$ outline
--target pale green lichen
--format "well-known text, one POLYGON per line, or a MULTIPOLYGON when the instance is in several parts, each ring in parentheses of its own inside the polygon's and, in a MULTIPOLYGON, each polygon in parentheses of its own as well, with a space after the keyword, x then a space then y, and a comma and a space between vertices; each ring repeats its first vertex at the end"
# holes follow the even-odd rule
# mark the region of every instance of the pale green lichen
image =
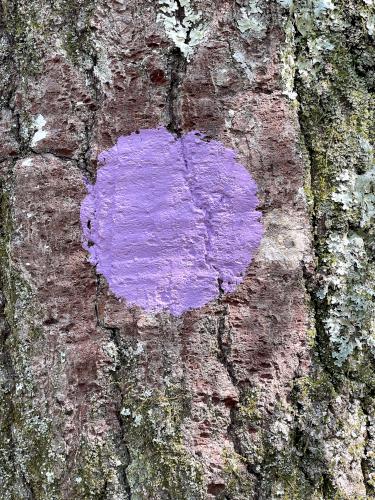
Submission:
POLYGON ((291 19, 287 19, 284 24, 285 42, 280 52, 281 66, 281 76, 284 93, 289 99, 294 100, 298 97, 294 87, 295 85, 295 75, 296 69, 295 52, 294 29, 293 23, 291 19))
POLYGON ((289 9, 292 5, 293 4, 293 0, 277 0, 278 3, 283 7, 287 9, 289 9))
POLYGON ((334 347, 333 355, 337 364, 341 365, 355 349, 366 345, 375 353, 375 316, 374 312, 375 296, 375 267, 372 262, 372 255, 367 251, 366 239, 363 235, 362 231, 370 232, 375 222, 375 168, 361 175, 349 170, 343 170, 338 178, 339 184, 332 196, 333 201, 337 203, 352 221, 356 222, 361 231, 338 232, 330 232, 327 241, 327 252, 322 261, 329 267, 330 273, 324 278, 324 287, 318 292, 320 300, 329 295, 329 310, 324 322, 334 347))
POLYGON ((254 70, 252 67, 251 63, 244 53, 238 50, 233 52, 232 56, 235 61, 240 64, 249 81, 252 82, 254 79, 254 70))
POLYGON ((328 12, 335 9, 335 6, 332 0, 314 0, 313 5, 314 3, 314 15, 319 16, 328 12))
MULTIPOLYGON (((252 499, 260 491, 264 498, 302 499, 307 498, 365 498, 360 472, 362 459, 369 489, 368 498, 373 498, 375 450, 370 437, 375 435, 374 424, 369 424, 374 414, 372 398, 374 375, 367 353, 371 344, 371 298, 362 287, 372 288, 373 265, 373 168, 370 164, 371 142, 371 103, 364 81, 370 81, 371 71, 368 67, 371 51, 358 33, 362 28, 368 34, 372 30, 373 14, 365 9, 373 4, 368 0, 354 6, 358 12, 353 15, 353 2, 293 2, 281 0, 282 7, 295 8, 289 21, 289 33, 283 58, 285 91, 293 99, 297 90, 301 104, 300 115, 312 164, 312 180, 308 197, 313 198, 316 227, 316 247, 322 288, 318 309, 317 333, 311 344, 329 369, 294 380, 294 404, 281 406, 274 412, 272 424, 257 391, 244 391, 233 419, 233 428, 242 452, 224 451, 228 478, 228 497, 252 499), (325 352, 339 354, 344 347, 345 373, 324 359, 325 352), (241 475, 244 465, 254 474, 254 484, 241 475), (330 328, 329 318, 339 330, 336 336, 330 328), (357 299, 368 301, 361 309, 355 304, 357 299), (346 29, 359 51, 346 39, 346 29), (354 346, 349 357, 345 351, 352 341, 354 346), (293 81, 296 70, 300 84, 296 88, 293 81), (342 323, 348 315, 354 326, 342 323), (258 481, 261 488, 253 490, 258 481), (346 19, 348 9, 352 19, 346 19), (331 343, 325 341, 324 332, 331 343)), ((126 469, 135 497, 205 498, 204 488, 200 463, 184 446, 182 424, 188 397, 177 390, 142 392, 136 383, 130 388, 131 379, 125 363, 122 416, 132 462, 120 459, 101 440, 80 444, 76 459, 80 469, 72 475, 75 498, 117 498, 117 482, 116 469, 126 469)), ((19 377, 26 381, 26 389, 19 382, 15 387, 15 397, 10 397, 8 388, 2 387, 1 424, 4 438, 0 447, 4 497, 9 498, 28 498, 18 482, 19 471, 11 471, 15 461, 10 456, 12 430, 26 455, 19 461, 27 478, 43 498, 54 498, 54 489, 60 477, 52 454, 57 451, 50 443, 55 438, 48 418, 43 419, 28 406, 37 389, 32 382, 32 372, 25 371, 31 355, 24 340, 16 335, 6 345, 13 352, 19 377), (14 398, 16 409, 9 412, 8 405, 14 398)), ((9 242, 13 229, 7 225, 11 218, 9 214, 4 217, 7 235, 3 247, 7 317, 15 333, 20 320, 35 313, 24 308, 32 298, 32 292, 12 269, 9 242)), ((126 348, 126 355, 135 361, 142 354, 143 346, 139 344, 126 348)), ((69 49, 72 55, 79 53, 79 35, 74 31, 69 49)), ((115 363, 119 355, 112 341, 104 348, 115 363)), ((32 324, 30 334, 37 331, 42 345, 43 334, 32 324)), ((57 453, 61 467, 62 456, 57 453)))
POLYGON ((201 11, 196 11, 192 8, 190 0, 181 0, 178 2, 174 0, 158 0, 160 12, 157 17, 157 21, 163 23, 166 34, 180 50, 183 55, 189 60, 194 52, 194 49, 199 45, 206 35, 208 31, 208 27, 203 21, 203 16, 201 11), (179 8, 183 8, 183 18, 179 18, 178 13, 179 8))
MULTIPOLYGON (((316 303, 317 336, 314 348, 317 354, 315 362, 327 371, 325 376, 334 391, 320 392, 309 389, 305 397, 299 396, 299 426, 306 441, 305 461, 311 469, 324 474, 323 490, 325 498, 364 498, 373 494, 370 476, 371 458, 368 451, 374 448, 373 438, 369 433, 367 443, 364 438, 366 425, 373 412, 367 398, 373 389, 373 369, 371 364, 374 340, 374 302, 375 268, 373 256, 374 240, 374 167, 372 154, 373 140, 373 98, 370 92, 372 78, 371 47, 367 38, 366 19, 373 15, 366 4, 335 2, 327 4, 303 2, 296 4, 292 15, 297 33, 298 57, 296 63, 301 122, 310 156, 312 175, 311 189, 314 203, 315 247, 318 261, 316 303), (347 379, 342 372, 343 366, 350 374, 347 379)), ((309 388, 315 384, 310 378, 309 388)))
POLYGON ((265 35, 266 26, 262 15, 263 11, 262 6, 261 7, 262 2, 258 0, 249 0, 247 6, 240 8, 240 13, 239 17, 237 21, 238 28, 242 34, 248 33, 252 36, 259 38, 265 35))

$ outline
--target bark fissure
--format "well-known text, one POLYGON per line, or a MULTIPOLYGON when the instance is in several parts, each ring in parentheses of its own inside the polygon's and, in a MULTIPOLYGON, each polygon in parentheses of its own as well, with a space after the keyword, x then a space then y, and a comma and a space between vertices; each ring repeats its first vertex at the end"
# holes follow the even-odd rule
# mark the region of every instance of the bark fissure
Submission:
POLYGON ((207 266, 211 267, 217 276, 218 294, 220 298, 224 292, 222 285, 223 281, 220 276, 220 270, 214 265, 212 257, 212 238, 213 228, 211 222, 211 212, 199 199, 196 192, 197 183, 195 178, 193 177, 185 149, 184 141, 183 138, 180 142, 181 148, 181 152, 185 168, 184 173, 184 178, 190 194, 193 205, 202 213, 204 228, 204 255, 207 266))
POLYGON ((126 440, 126 429, 121 414, 121 410, 125 397, 121 389, 121 381, 119 373, 122 367, 126 364, 126 360, 123 354, 123 350, 120 335, 119 328, 107 326, 100 318, 98 308, 98 300, 100 293, 100 277, 97 273, 96 277, 97 289, 97 300, 95 306, 95 311, 98 327, 102 330, 105 335, 109 336, 116 348, 117 365, 112 373, 113 385, 120 401, 120 407, 116 412, 116 416, 121 434, 122 446, 121 454, 125 459, 127 463, 120 466, 122 484, 127 495, 127 500, 131 500, 132 496, 130 484, 126 472, 131 462, 131 455, 126 440))
POLYGON ((175 47, 170 50, 169 60, 170 84, 167 96, 167 102, 169 118, 169 122, 167 127, 171 132, 175 133, 178 137, 182 135, 182 124, 180 108, 181 92, 181 88, 187 68, 187 63, 185 57, 179 48, 175 47))
POLYGON ((237 388, 237 382, 235 372, 232 364, 229 360, 231 348, 230 342, 231 344, 230 326, 228 329, 226 324, 228 317, 228 305, 224 304, 223 303, 220 316, 218 320, 217 337, 218 346, 219 350, 218 357, 219 360, 225 368, 232 383, 237 388), (226 340, 223 339, 227 336, 226 340))
MULTIPOLYGON (((167 127, 171 132, 175 133, 178 137, 182 135, 181 95, 181 89, 187 69, 188 62, 185 56, 179 47, 171 47, 168 60, 169 64, 170 83, 167 96, 167 102, 169 118, 169 122, 167 127)), ((179 0, 176 0, 177 6, 176 19, 182 24, 185 17, 185 9, 181 4, 179 0)), ((190 33, 192 28, 190 27, 187 31, 185 42, 187 45, 190 39, 190 33)))

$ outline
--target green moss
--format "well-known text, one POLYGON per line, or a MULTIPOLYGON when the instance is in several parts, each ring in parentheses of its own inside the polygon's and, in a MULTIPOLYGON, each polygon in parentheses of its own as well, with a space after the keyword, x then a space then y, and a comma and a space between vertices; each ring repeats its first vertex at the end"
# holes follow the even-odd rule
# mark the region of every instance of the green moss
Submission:
POLYGON ((249 390, 244 393, 243 399, 242 397, 238 409, 239 417, 248 419, 250 421, 254 424, 260 421, 261 416, 260 412, 258 408, 258 397, 257 391, 253 390, 249 390))
POLYGON ((40 69, 40 61, 42 56, 38 49, 38 39, 46 35, 48 31, 47 16, 40 15, 43 5, 38 6, 33 2, 28 2, 21 0, 17 2, 7 2, 3 15, 4 29, 9 33, 12 38, 12 49, 13 55, 18 71, 25 77, 28 75, 34 75, 38 73, 40 69))
POLYGON ((132 497, 141 499, 146 495, 154 494, 165 495, 178 499, 197 499, 204 498, 202 468, 198 461, 189 453, 183 442, 182 425, 188 401, 180 388, 169 387, 167 394, 158 392, 141 396, 133 392, 124 400, 122 414, 126 431, 125 439, 130 450, 130 462, 126 472, 132 493, 132 497))
POLYGON ((42 70, 44 57, 46 49, 51 43, 55 43, 56 34, 61 37, 62 45, 71 61, 86 71, 92 64, 92 60, 95 55, 92 49, 91 31, 89 22, 96 3, 92 0, 57 0, 52 4, 46 0, 39 1, 38 3, 25 0, 19 0, 15 2, 3 2, 3 19, 5 31, 10 35, 12 42, 12 55, 19 73, 23 77, 20 83, 25 86, 29 78, 37 75, 42 70))
POLYGON ((91 61, 95 54, 93 50, 92 37, 92 31, 90 27, 90 19, 93 13, 96 3, 92 0, 81 0, 78 2, 74 0, 65 0, 60 2, 57 9, 62 21, 63 30, 62 33, 63 45, 70 59, 76 64, 87 69, 88 60, 91 61))
POLYGON ((110 460, 111 454, 108 444, 100 440, 96 442, 88 442, 86 438, 82 438, 78 446, 76 461, 79 466, 75 474, 69 478, 74 498, 95 499, 104 497, 105 492, 110 491, 110 483, 116 483, 118 470, 121 465, 117 459, 110 460))
POLYGON ((246 472, 247 468, 247 462, 245 458, 232 450, 224 449, 223 452, 223 456, 225 480, 225 490, 219 497, 220 499, 231 498, 238 500, 253 498, 255 495, 255 482, 251 480, 246 472))
POLYGON ((5 467, 4 476, 8 478, 9 498, 13 498, 12 493, 20 481, 25 485, 29 485, 38 492, 40 500, 57 498, 52 473, 55 462, 60 457, 55 453, 51 453, 52 434, 50 420, 41 414, 48 414, 47 409, 35 404, 34 398, 37 393, 30 366, 30 361, 34 338, 32 334, 36 329, 31 326, 37 314, 33 307, 31 287, 21 277, 12 260, 11 245, 14 230, 13 226, 11 206, 11 187, 4 182, 1 194, 0 217, 3 222, 0 240, 0 279, 4 302, 3 314, 8 334, 2 340, 1 368, 6 374, 1 392, 1 401, 2 413, 0 417, 1 426, 0 451, 6 457, 0 467, 5 467), (31 327, 26 329, 26 335, 24 325, 31 327))
POLYGON ((307 339, 308 344, 309 348, 314 349, 316 346, 316 328, 309 328, 306 333, 307 339))
POLYGON ((302 377, 296 380, 294 387, 293 398, 296 403, 321 401, 321 402, 333 399, 337 394, 330 376, 327 372, 322 371, 313 375, 302 377))

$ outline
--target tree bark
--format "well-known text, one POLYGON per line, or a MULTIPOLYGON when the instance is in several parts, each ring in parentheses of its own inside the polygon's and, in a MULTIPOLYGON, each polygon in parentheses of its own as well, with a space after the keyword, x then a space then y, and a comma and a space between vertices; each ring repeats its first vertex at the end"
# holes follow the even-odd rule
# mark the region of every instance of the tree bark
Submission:
POLYGON ((3 500, 106 499, 358 499, 375 497, 374 259, 375 173, 372 156, 374 135, 374 2, 370 0, 178 0, 1 0, 1 113, 0 117, 1 221, 0 489, 3 500), (177 135, 196 129, 236 151, 238 159, 256 179, 264 229, 261 245, 237 291, 176 317, 166 313, 151 314, 121 302, 111 293, 104 277, 97 273, 81 243, 80 205, 86 193, 84 179, 95 182, 98 153, 113 146, 119 136, 163 125, 177 135))

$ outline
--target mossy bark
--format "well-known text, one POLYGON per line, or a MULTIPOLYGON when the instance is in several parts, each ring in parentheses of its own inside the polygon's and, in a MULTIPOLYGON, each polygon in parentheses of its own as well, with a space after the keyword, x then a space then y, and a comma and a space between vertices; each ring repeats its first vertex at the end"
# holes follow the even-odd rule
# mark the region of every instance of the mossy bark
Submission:
POLYGON ((0 492, 3 499, 272 499, 375 499, 374 363, 375 327, 375 173, 373 159, 374 127, 374 39, 375 9, 373 0, 307 0, 171 1, 2 0, 0 10, 0 129, 1 219, 0 252, 1 290, 0 317, 0 492), (152 316, 118 302, 92 266, 80 244, 79 207, 85 193, 83 178, 95 180, 97 153, 113 145, 119 135, 161 125, 177 133, 198 129, 232 147, 257 181, 265 229, 263 244, 239 291, 177 319, 165 313, 152 316))

